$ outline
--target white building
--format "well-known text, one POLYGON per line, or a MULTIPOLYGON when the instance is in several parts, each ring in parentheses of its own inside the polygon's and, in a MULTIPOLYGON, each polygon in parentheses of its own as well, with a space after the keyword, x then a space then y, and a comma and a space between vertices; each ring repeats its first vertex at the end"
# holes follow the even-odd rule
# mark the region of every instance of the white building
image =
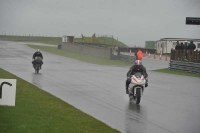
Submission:
POLYGON ((62 38, 62 42, 64 43, 68 42, 69 43, 74 43, 74 36, 69 36, 63 35, 62 38))
POLYGON ((171 50, 172 48, 175 49, 176 43, 178 40, 180 44, 182 41, 184 44, 184 41, 188 41, 188 45, 190 42, 190 41, 194 41, 193 42, 196 46, 196 50, 200 50, 200 39, 196 39, 184 38, 163 38, 157 41, 156 42, 155 46, 157 53, 161 53, 159 52, 166 53, 171 53, 171 50))

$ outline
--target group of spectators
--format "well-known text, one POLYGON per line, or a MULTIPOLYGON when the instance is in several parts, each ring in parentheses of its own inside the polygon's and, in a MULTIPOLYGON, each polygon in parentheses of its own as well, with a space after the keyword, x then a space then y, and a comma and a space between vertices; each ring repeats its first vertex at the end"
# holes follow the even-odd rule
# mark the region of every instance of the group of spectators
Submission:
POLYGON ((185 40, 184 44, 182 41, 180 44, 178 40, 175 48, 175 50, 195 50, 196 49, 196 45, 192 42, 194 41, 190 41, 189 45, 187 40, 186 42, 185 40))
POLYGON ((178 55, 180 59, 180 54, 184 54, 183 53, 185 49, 185 56, 187 59, 187 53, 188 55, 187 51, 190 50, 190 52, 194 51, 196 49, 196 45, 192 42, 194 41, 190 41, 189 45, 188 42, 189 41, 184 41, 184 44, 182 41, 180 44, 178 40, 177 43, 175 47, 175 50, 179 50, 178 55))

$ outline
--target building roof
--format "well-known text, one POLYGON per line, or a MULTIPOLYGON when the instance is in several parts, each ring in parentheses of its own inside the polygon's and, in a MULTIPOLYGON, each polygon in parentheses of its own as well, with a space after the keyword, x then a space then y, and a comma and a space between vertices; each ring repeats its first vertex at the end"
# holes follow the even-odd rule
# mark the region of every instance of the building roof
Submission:
POLYGON ((200 39, 196 39, 188 38, 162 38, 159 40, 157 41, 200 41, 200 39))
POLYGON ((73 37, 75 36, 70 36, 64 35, 61 37, 73 37))

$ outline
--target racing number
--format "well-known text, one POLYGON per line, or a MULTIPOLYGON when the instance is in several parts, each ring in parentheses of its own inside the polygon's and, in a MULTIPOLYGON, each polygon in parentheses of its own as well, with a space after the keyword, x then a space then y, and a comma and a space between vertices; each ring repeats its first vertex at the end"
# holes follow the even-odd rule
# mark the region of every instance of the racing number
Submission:
POLYGON ((2 88, 4 84, 6 84, 10 86, 12 86, 12 84, 8 82, 2 82, 0 86, 0 99, 2 99, 2 88))

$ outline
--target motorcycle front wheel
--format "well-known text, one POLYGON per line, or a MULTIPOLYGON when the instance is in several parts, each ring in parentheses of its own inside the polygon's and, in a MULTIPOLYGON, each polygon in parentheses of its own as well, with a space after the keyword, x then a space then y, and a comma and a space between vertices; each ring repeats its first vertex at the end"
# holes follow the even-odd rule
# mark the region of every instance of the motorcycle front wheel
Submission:
POLYGON ((138 89, 136 91, 136 100, 135 98, 136 104, 139 104, 141 99, 141 91, 142 90, 138 89))

